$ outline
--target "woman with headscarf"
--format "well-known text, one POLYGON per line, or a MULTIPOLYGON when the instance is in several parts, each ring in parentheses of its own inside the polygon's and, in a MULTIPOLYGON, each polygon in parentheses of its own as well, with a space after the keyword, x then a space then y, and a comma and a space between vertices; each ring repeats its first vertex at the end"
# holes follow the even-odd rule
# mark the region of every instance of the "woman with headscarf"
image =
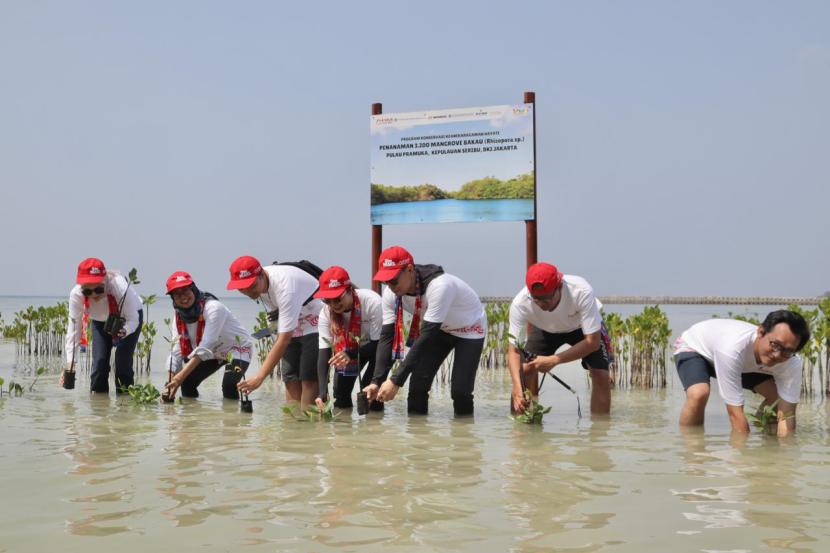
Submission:
POLYGON ((252 347, 251 336, 226 306, 210 293, 199 290, 188 272, 176 271, 167 280, 167 293, 171 298, 176 315, 171 326, 174 337, 172 350, 168 360, 168 368, 174 374, 167 386, 167 394, 172 398, 180 387, 183 397, 198 397, 198 386, 221 367, 226 366, 222 382, 223 397, 230 399, 239 399, 237 384, 243 377, 250 362, 252 347))

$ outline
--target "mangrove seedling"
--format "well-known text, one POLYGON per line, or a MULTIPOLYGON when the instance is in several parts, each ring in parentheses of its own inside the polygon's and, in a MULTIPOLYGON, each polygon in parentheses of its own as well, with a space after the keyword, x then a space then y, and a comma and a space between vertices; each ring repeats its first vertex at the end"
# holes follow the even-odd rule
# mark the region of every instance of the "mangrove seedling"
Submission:
POLYGON ((35 378, 31 384, 29 388, 29 392, 33 391, 35 385, 39 377, 46 372, 46 368, 44 367, 39 367, 36 371, 35 378))
MULTIPOLYGON (((756 428, 760 432, 775 435, 777 432, 778 413, 777 406, 779 400, 775 400, 773 403, 766 405, 758 409, 757 413, 746 413, 747 418, 756 428)), ((795 415, 788 415, 784 418, 791 418, 795 415)))
POLYGON ((551 411, 552 407, 544 407, 534 398, 529 390, 524 390, 524 395, 527 402, 527 405, 522 413, 511 417, 515 421, 527 424, 533 424, 540 425, 545 414, 551 411))
POLYGON ((322 409, 316 405, 309 406, 304 410, 300 409, 299 404, 295 403, 286 404, 282 408, 283 412, 293 417, 295 420, 307 422, 317 422, 322 421, 331 422, 336 421, 341 412, 333 409, 334 400, 330 399, 324 403, 322 409))
POLYGON ((129 395, 134 404, 139 405, 146 405, 156 402, 159 398, 161 394, 159 390, 149 382, 143 385, 134 384, 127 387, 122 387, 120 391, 129 395))

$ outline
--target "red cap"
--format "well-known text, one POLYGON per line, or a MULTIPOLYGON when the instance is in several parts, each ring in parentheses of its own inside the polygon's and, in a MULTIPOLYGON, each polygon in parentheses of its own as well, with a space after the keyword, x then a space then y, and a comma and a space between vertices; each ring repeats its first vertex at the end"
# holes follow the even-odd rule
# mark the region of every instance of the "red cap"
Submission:
POLYGON ((373 279, 380 282, 385 282, 394 278, 406 266, 414 263, 412 255, 405 249, 399 246, 392 246, 382 251, 379 257, 378 264, 379 269, 373 279))
POLYGON ((326 299, 339 297, 352 284, 348 272, 343 268, 339 266, 331 266, 322 273, 319 279, 319 289, 314 295, 315 298, 326 298, 326 299))
POLYGON ((555 266, 547 263, 537 263, 528 268, 526 276, 526 284, 529 292, 533 295, 548 295, 554 292, 558 286, 562 283, 563 275, 555 266))
POLYGON ((193 279, 189 273, 182 271, 177 271, 169 276, 166 283, 167 293, 168 295, 174 290, 192 285, 193 283, 193 279))
POLYGON ((76 280, 77 284, 94 284, 102 282, 106 275, 106 269, 102 260, 95 258, 87 258, 80 263, 78 267, 76 280))
POLYGON ((251 256, 240 256, 230 265, 230 279, 227 285, 227 290, 247 288, 253 284, 258 276, 262 271, 262 267, 259 261, 255 258, 251 256))

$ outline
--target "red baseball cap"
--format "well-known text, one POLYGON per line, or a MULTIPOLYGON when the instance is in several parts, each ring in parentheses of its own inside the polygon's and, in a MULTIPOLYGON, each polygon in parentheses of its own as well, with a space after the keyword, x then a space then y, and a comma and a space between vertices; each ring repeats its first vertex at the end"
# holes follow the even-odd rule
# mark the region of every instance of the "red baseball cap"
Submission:
POLYGON ((405 249, 399 246, 392 246, 382 251, 379 257, 378 264, 379 269, 372 279, 381 282, 385 282, 392 279, 404 268, 409 265, 414 263, 412 255, 405 249))
POLYGON ((343 268, 339 266, 331 266, 322 273, 319 279, 319 290, 314 294, 314 298, 324 298, 326 299, 339 297, 352 284, 348 272, 343 268))
POLYGON ((526 284, 529 292, 533 295, 548 295, 554 292, 558 286, 562 283, 563 275, 555 266, 547 263, 537 263, 528 268, 526 276, 526 284))
POLYGON ((167 294, 170 294, 174 290, 192 285, 193 283, 193 279, 189 273, 182 271, 177 271, 169 276, 166 282, 167 294))
POLYGON ((230 265, 230 279, 227 285, 227 290, 238 289, 242 289, 247 288, 253 284, 258 276, 262 271, 262 267, 259 261, 255 258, 251 256, 240 256, 230 265))
POLYGON ((77 284, 94 284, 102 282, 106 275, 106 270, 103 261, 97 258, 87 258, 80 263, 78 267, 76 280, 77 284))

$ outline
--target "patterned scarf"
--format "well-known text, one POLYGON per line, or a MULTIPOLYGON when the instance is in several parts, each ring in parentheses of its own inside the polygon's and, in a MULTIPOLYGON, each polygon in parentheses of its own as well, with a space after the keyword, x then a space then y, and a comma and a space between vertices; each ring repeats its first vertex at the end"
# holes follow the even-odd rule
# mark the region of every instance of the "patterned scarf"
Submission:
POLYGON ((334 340, 334 354, 343 351, 349 352, 351 360, 348 365, 337 369, 338 373, 344 376, 355 376, 359 374, 359 362, 356 354, 352 355, 355 351, 359 350, 359 343, 361 335, 361 309, 359 297, 356 289, 352 288, 351 294, 352 294, 353 305, 347 330, 345 327, 343 314, 339 313, 332 313, 332 323, 331 327, 334 340))
MULTIPOLYGON (((402 296, 396 297, 395 312, 396 316, 395 321, 395 333, 393 341, 392 360, 402 360, 404 356, 403 323, 403 300, 402 296)), ((420 335, 420 324, 422 304, 422 285, 420 276, 416 271, 416 281, 415 306, 406 343, 406 347, 411 347, 420 335)))
MULTIPOLYGON (((90 301, 88 296, 84 296, 84 308, 82 320, 82 329, 79 343, 82 352, 86 350, 88 343, 87 334, 88 336, 89 312, 90 301)), ((111 315, 119 313, 118 304, 116 299, 112 294, 107 294, 109 314, 111 315)), ((113 343, 117 343, 119 337, 113 336, 113 343)))
MULTIPOLYGON (((188 358, 194 349, 188 334, 186 323, 177 309, 175 313, 175 321, 180 340, 180 350, 182 358, 188 358)), ((199 305, 199 315, 197 321, 196 342, 197 346, 201 342, 205 326, 204 311, 204 306, 206 298, 203 294, 198 301, 199 305)))

